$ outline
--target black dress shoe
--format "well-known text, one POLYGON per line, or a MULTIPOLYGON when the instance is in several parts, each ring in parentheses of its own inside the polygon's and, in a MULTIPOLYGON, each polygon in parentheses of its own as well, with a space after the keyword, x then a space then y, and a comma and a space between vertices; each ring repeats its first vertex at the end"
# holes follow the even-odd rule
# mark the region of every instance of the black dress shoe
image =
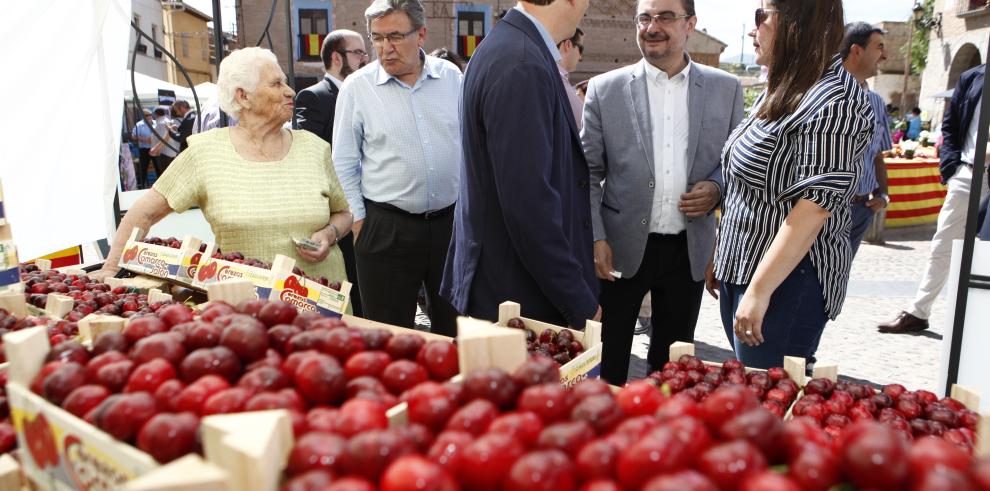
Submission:
POLYGON ((893 321, 879 325, 878 330, 883 333, 890 333, 899 334, 919 332, 923 331, 929 328, 929 321, 915 316, 906 312, 901 312, 893 321))

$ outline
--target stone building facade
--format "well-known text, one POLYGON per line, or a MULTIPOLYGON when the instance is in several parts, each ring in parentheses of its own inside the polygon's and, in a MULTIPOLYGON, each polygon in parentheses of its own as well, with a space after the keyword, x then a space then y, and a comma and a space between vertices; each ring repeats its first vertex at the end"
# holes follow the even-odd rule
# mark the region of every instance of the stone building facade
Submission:
POLYGON ((934 7, 936 18, 941 20, 941 33, 934 27, 931 33, 926 69, 922 77, 921 100, 921 109, 932 112, 933 127, 938 127, 948 99, 941 97, 935 97, 938 93, 953 89, 961 74, 967 70, 985 62, 988 50, 988 39, 990 39, 990 8, 987 0, 935 0, 934 7))
POLYGON ((917 74, 909 75, 906 96, 903 100, 901 96, 904 91, 904 68, 905 54, 902 48, 908 43, 909 31, 907 22, 894 22, 886 21, 875 25, 885 31, 884 40, 887 52, 887 60, 880 64, 877 76, 868 81, 871 89, 877 92, 887 102, 898 107, 906 107, 905 112, 919 105, 919 95, 921 87, 921 76, 917 74))
MULTIPOLYGON (((293 0, 291 18, 293 46, 291 59, 287 47, 285 8, 279 3, 269 30, 274 50, 284 69, 288 69, 288 60, 293 60, 297 88, 307 86, 322 77, 324 70, 319 58, 319 45, 327 32, 344 27, 366 35, 365 11, 370 0, 293 0)), ((624 0, 597 0, 592 3, 580 26, 585 33, 585 52, 583 61, 570 79, 574 83, 636 61, 641 58, 636 43, 636 29, 634 23, 635 3, 624 0)), ((466 58, 495 24, 500 13, 515 6, 515 0, 478 0, 470 3, 447 0, 423 0, 427 18, 427 52, 443 46, 466 58)), ((238 33, 242 46, 254 46, 261 35, 271 7, 271 0, 236 0, 238 33)), ((695 61, 718 67, 718 58, 727 45, 705 33, 700 31, 689 40, 688 49, 695 61)), ((268 46, 267 39, 262 46, 268 46)))

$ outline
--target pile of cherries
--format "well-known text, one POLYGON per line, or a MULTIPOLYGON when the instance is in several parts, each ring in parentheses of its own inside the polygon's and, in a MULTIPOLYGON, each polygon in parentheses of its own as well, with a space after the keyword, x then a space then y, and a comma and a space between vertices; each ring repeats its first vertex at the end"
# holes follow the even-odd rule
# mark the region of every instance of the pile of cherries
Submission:
POLYGON ((553 359, 556 363, 563 365, 571 361, 585 351, 584 346, 574 337, 574 333, 568 329, 563 329, 559 332, 547 329, 538 334, 534 330, 527 327, 522 318, 512 318, 506 323, 507 327, 524 330, 526 334, 527 352, 532 355, 539 355, 553 359))
POLYGON ((351 435, 333 429, 310 432, 299 440, 289 456, 288 480, 282 491, 407 490, 619 491, 636 489, 648 491, 723 490, 758 491, 825 490, 846 483, 865 489, 906 489, 912 481, 923 484, 916 489, 959 489, 990 490, 990 461, 974 462, 970 455, 942 439, 924 438, 910 442, 888 426, 870 421, 855 423, 834 439, 812 419, 803 417, 785 422, 764 407, 749 388, 736 385, 722 386, 699 403, 686 393, 669 397, 648 381, 632 382, 615 394, 602 380, 585 380, 570 388, 561 387, 556 366, 544 357, 534 357, 511 375, 497 368, 471 372, 458 382, 428 382, 414 387, 400 397, 408 404, 408 425, 402 428, 376 429, 351 435))
MULTIPOLYGON (((412 387, 430 381, 445 381, 458 373, 457 348, 448 341, 427 341, 417 334, 396 334, 381 329, 353 329, 340 320, 298 311, 288 303, 252 300, 235 307, 214 301, 198 317, 186 305, 166 305, 152 315, 132 318, 121 333, 104 333, 98 336, 89 350, 73 340, 53 347, 45 364, 31 384, 31 390, 121 440, 131 442, 163 463, 200 449, 196 435, 201 416, 271 409, 287 409, 297 438, 313 430, 332 430, 349 435, 389 426, 385 410, 398 404, 398 397, 412 387)), ((47 448, 43 434, 38 447, 47 448)))
POLYGON ((780 367, 771 368, 765 371, 752 371, 748 373, 742 362, 734 359, 726 360, 722 365, 706 364, 700 358, 690 355, 682 355, 678 360, 666 363, 660 371, 650 374, 647 379, 671 394, 684 393, 699 402, 704 400, 717 389, 724 385, 733 385, 744 386, 757 397, 765 408, 780 417, 784 416, 800 391, 798 384, 780 367))
POLYGON ((42 309, 46 306, 48 293, 56 293, 74 298, 74 308, 64 317, 70 321, 77 321, 92 313, 129 317, 138 314, 149 314, 159 307, 148 304, 147 295, 139 293, 137 290, 119 287, 113 289, 105 283, 94 282, 86 275, 68 275, 55 270, 42 271, 32 264, 21 266, 21 279, 25 287, 25 296, 28 303, 42 309))
POLYGON ((841 381, 837 383, 827 379, 812 379, 804 389, 804 395, 794 406, 793 415, 813 418, 829 435, 839 435, 846 426, 854 422, 863 420, 878 421, 887 425, 900 433, 906 439, 919 438, 931 435, 943 438, 971 453, 980 416, 977 412, 966 408, 960 401, 947 397, 940 399, 933 393, 925 390, 909 392, 904 386, 897 384, 888 385, 877 391, 869 386, 841 381))

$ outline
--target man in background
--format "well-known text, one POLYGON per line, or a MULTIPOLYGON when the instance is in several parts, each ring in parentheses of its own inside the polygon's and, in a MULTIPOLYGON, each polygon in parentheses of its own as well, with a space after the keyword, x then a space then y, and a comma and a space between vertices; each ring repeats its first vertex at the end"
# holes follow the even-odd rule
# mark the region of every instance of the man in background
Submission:
MULTIPOLYGON (((341 85, 353 73, 367 64, 369 58, 363 36, 353 31, 341 29, 329 33, 324 40, 321 50, 321 56, 326 72, 324 79, 316 84, 299 91, 295 99, 296 123, 299 129, 307 130, 319 136, 328 143, 332 143, 335 108, 341 85)), ((344 260, 347 279, 353 286, 351 292, 351 303, 354 316, 363 317, 363 307, 354 252, 354 234, 349 233, 338 241, 344 260)))
POLYGON ((560 75, 567 91, 568 98, 575 116, 580 131, 582 125, 583 101, 578 95, 570 80, 570 74, 576 70, 578 64, 581 60, 584 52, 583 37, 583 31, 578 27, 573 36, 560 42, 557 46, 560 51, 561 59, 557 64, 560 72, 560 75))

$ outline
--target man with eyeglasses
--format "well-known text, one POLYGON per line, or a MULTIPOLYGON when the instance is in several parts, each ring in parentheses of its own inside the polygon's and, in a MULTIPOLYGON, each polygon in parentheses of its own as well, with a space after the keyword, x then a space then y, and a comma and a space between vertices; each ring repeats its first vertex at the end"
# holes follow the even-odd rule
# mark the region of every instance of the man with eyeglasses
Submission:
MULTIPOLYGON (((344 80, 353 73, 367 64, 368 60, 364 39, 359 33, 350 30, 340 29, 330 33, 325 37, 321 50, 321 58, 326 70, 325 78, 318 83, 299 91, 295 99, 296 122, 298 129, 307 130, 319 136, 328 143, 332 143, 335 108, 339 92, 344 80)), ((344 260, 346 273, 352 286, 350 301, 354 315, 363 317, 363 306, 354 254, 353 235, 349 233, 338 241, 344 260)))
POLYGON ((365 12, 369 36, 378 58, 346 79, 338 95, 333 134, 333 163, 354 215, 355 255, 365 318, 403 327, 414 327, 418 293, 424 284, 432 332, 450 336, 456 335, 456 311, 438 294, 451 233, 454 205, 457 198, 461 152, 458 100, 462 75, 457 65, 425 54, 423 49, 427 32, 424 10, 419 0, 375 0, 365 12))
POLYGON ((599 319, 598 288, 593 262, 588 170, 580 144, 580 135, 557 64, 563 58, 556 45, 573 36, 590 1, 586 0, 522 0, 499 21, 474 53, 465 77, 461 108, 465 159, 455 222, 455 235, 450 245, 442 292, 461 314, 496 321, 499 303, 510 300, 520 303, 523 316, 554 324, 583 328, 587 319, 599 319))
POLYGON ((603 356, 602 375, 610 384, 622 385, 626 382, 633 335, 644 294, 651 293, 653 327, 647 360, 651 371, 659 370, 668 360, 669 346, 676 341, 692 342, 701 304, 706 269, 714 251, 716 221, 713 213, 722 196, 721 149, 743 115, 743 93, 739 79, 722 71, 692 62, 684 47, 697 22, 693 0, 640 0, 633 26, 643 59, 637 63, 590 79, 586 96, 582 142, 592 177, 591 202, 596 274, 602 287, 603 356))
POLYGON ((558 63, 558 66, 562 80, 567 91, 569 101, 579 129, 582 123, 582 115, 583 103, 577 94, 576 90, 572 85, 570 81, 570 74, 576 70, 578 64, 582 59, 584 50, 583 39, 583 31, 578 27, 573 36, 560 42, 557 46, 560 51, 561 59, 558 63))

